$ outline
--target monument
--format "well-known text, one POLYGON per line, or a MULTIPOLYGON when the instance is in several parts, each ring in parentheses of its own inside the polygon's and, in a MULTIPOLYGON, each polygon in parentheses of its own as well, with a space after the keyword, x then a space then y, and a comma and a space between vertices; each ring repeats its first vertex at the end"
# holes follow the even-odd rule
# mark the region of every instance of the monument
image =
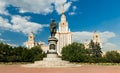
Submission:
POLYGON ((44 68, 55 67, 72 67, 81 66, 76 64, 70 63, 67 61, 65 61, 58 57, 57 50, 57 41, 59 41, 55 38, 56 30, 56 25, 55 20, 52 20, 52 21, 50 25, 50 32, 51 36, 50 37, 48 40, 49 44, 49 49, 47 53, 47 57, 45 59, 44 57, 42 61, 35 61, 34 64, 21 65, 24 67, 33 67, 42 68, 40 67, 44 68))
POLYGON ((56 30, 56 25, 55 20, 52 20, 51 24, 50 25, 50 31, 51 35, 49 39, 48 38, 49 46, 48 54, 57 54, 57 48, 56 50, 57 46, 57 41, 59 41, 55 38, 56 30))

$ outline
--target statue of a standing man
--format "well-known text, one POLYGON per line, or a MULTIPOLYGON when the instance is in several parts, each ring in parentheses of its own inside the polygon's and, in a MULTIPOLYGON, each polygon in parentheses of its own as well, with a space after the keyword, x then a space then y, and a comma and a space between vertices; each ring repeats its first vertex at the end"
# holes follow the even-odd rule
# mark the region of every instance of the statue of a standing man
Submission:
POLYGON ((55 20, 52 20, 51 24, 50 25, 50 29, 51 37, 54 37, 56 33, 56 30, 57 26, 55 20))

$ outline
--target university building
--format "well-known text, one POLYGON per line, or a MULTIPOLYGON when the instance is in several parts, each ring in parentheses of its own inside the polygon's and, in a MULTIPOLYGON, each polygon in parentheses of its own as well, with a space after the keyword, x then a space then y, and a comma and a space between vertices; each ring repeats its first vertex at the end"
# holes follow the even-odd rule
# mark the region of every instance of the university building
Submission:
MULTIPOLYGON (((55 36, 58 40, 57 45, 57 52, 59 56, 61 56, 61 52, 63 47, 68 45, 72 43, 72 31, 71 33, 69 26, 68 28, 68 24, 64 11, 64 5, 62 11, 61 19, 59 23, 59 27, 58 28, 55 36)), ((35 37, 33 33, 30 33, 29 37, 28 35, 28 41, 25 43, 26 47, 30 49, 31 48, 37 45, 41 46, 41 48, 44 52, 48 52, 46 51, 49 50, 49 45, 47 45, 43 42, 41 42, 41 41, 37 43, 37 42, 34 41, 35 37)), ((93 37, 92 39, 94 43, 100 44, 101 49, 102 48, 102 44, 100 40, 99 34, 96 32, 94 32, 93 37)), ((90 41, 87 40, 84 44, 85 48, 88 49, 90 44, 90 41)))
MULTIPOLYGON (((63 47, 72 43, 72 34, 69 28, 68 27, 68 23, 66 19, 66 17, 64 13, 64 5, 62 11, 61 19, 59 23, 59 27, 58 28, 55 36, 58 40, 57 45, 57 51, 58 55, 61 55, 61 52, 63 47)), ((46 52, 47 52, 48 48, 49 50, 49 45, 45 45, 45 43, 43 42, 37 42, 39 43, 34 42, 35 35, 34 37, 33 33, 31 33, 28 37, 28 41, 25 43, 26 47, 30 49, 31 48, 37 45, 41 46, 42 50, 46 52)))
POLYGON ((40 46, 43 51, 46 52, 47 52, 47 51, 49 48, 49 46, 45 44, 45 43, 41 41, 39 42, 35 42, 35 37, 33 33, 34 32, 31 32, 28 37, 28 41, 25 42, 25 46, 29 49, 30 49, 35 46, 40 46))
POLYGON ((59 27, 56 34, 56 38, 58 39, 57 46, 57 51, 58 55, 61 55, 61 52, 63 47, 72 43, 72 33, 69 28, 68 25, 68 21, 67 23, 66 17, 64 13, 64 6, 62 12, 61 21, 59 23, 59 27))
POLYGON ((33 40, 35 40, 35 36, 34 36, 33 32, 31 32, 28 37, 28 41, 26 43, 25 41, 25 46, 29 49, 35 46, 36 44, 37 43, 33 40))
MULTIPOLYGON (((98 33, 95 31, 93 34, 93 38, 92 39, 94 44, 99 44, 102 49, 102 42, 100 41, 100 37, 98 33)), ((85 40, 87 41, 84 43, 85 48, 88 49, 89 49, 90 45, 90 41, 89 40, 85 40)))

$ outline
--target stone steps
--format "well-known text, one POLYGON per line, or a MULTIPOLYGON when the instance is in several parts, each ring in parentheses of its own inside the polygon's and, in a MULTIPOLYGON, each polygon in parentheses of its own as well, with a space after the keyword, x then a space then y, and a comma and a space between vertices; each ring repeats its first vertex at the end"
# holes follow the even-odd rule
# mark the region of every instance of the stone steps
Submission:
POLYGON ((47 54, 47 58, 57 58, 58 57, 57 54, 47 54))

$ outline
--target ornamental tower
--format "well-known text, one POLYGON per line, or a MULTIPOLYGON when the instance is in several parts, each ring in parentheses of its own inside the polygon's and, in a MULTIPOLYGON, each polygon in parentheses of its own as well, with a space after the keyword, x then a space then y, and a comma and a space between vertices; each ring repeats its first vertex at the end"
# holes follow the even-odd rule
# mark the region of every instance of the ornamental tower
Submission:
POLYGON ((102 49, 102 44, 100 40, 99 34, 95 31, 93 35, 93 41, 95 44, 99 44, 102 49))
POLYGON ((31 32, 28 37, 28 40, 25 44, 28 49, 29 49, 35 46, 35 44, 34 37, 35 39, 33 32, 31 32))
MULTIPOLYGON (((93 34, 93 38, 92 39, 94 44, 99 44, 102 49, 102 43, 101 43, 99 34, 95 31, 93 34)), ((89 49, 90 47, 90 41, 86 40, 84 44, 85 48, 85 49, 89 49)))
POLYGON ((72 33, 71 33, 69 28, 68 27, 68 22, 66 21, 66 17, 64 13, 64 4, 63 6, 62 11, 61 22, 60 20, 59 25, 56 35, 57 40, 58 38, 57 47, 57 51, 58 55, 61 55, 61 52, 63 47, 72 43, 72 33))

